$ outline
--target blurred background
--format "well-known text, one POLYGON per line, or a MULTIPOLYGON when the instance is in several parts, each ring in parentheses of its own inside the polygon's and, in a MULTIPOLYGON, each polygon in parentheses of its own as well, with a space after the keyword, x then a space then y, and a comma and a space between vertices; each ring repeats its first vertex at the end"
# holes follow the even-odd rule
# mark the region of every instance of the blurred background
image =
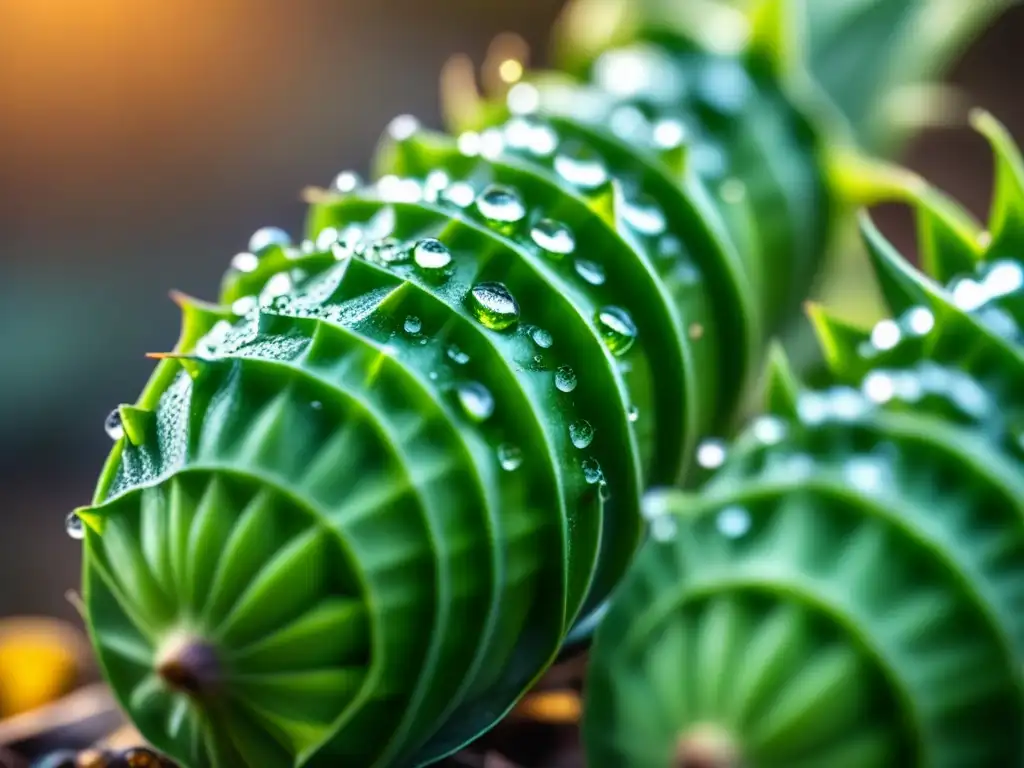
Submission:
MULTIPOLYGON (((304 216, 299 191, 309 184, 325 185, 343 168, 365 173, 378 136, 391 118, 406 111, 439 128, 437 85, 440 68, 451 54, 464 51, 480 63, 493 36, 512 30, 531 43, 534 64, 545 63, 548 35, 562 0, 482 2, 478 0, 148 0, 0 0, 0 462, 0 617, 17 613, 75 616, 64 592, 78 583, 79 544, 65 537, 62 520, 70 509, 89 500, 97 473, 111 445, 102 422, 115 404, 134 401, 153 366, 143 353, 169 350, 178 336, 178 312, 167 296, 169 288, 212 298, 229 259, 258 227, 271 223, 297 233, 304 216)), ((1024 66, 1024 8, 1018 7, 975 43, 950 76, 974 104, 992 110, 1024 140, 1024 102, 1019 95, 1024 66)), ((914 142, 904 160, 981 213, 988 207, 989 153, 980 138, 961 127, 931 131, 914 142)), ((902 245, 912 242, 905 220, 888 212, 883 223, 902 245)))

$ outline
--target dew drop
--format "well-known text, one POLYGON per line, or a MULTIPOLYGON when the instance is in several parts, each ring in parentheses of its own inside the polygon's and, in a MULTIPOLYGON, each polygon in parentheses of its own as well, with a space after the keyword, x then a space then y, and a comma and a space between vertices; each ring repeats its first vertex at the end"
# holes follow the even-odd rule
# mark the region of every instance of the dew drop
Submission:
POLYGON ((595 318, 599 330, 609 350, 616 356, 623 356, 635 343, 638 333, 637 329, 629 313, 620 307, 608 306, 599 310, 595 318))
POLYGON ((475 382, 469 382, 458 385, 457 394, 461 406, 467 415, 475 421, 480 422, 486 421, 494 413, 495 403, 493 397, 488 389, 482 384, 475 382))
POLYGON ((457 181, 448 186, 442 193, 442 198, 446 201, 451 203, 461 208, 465 208, 471 205, 476 197, 473 187, 469 184, 465 182, 457 181))
POLYGON ((531 239, 552 258, 559 259, 565 255, 572 253, 575 247, 575 238, 570 228, 566 225, 552 219, 542 219, 535 224, 531 231, 531 239))
POLYGON ((663 515, 656 518, 651 522, 650 529, 652 538, 659 542, 668 542, 675 538, 677 531, 677 525, 676 520, 671 516, 667 515, 663 515))
POLYGON ((877 323, 872 330, 870 338, 874 347, 879 350, 888 350, 892 349, 899 343, 901 336, 900 328, 892 319, 886 319, 877 323))
POLYGON ((504 330, 510 328, 518 321, 520 312, 518 304, 505 285, 498 282, 483 282, 473 287, 470 293, 470 302, 472 313, 481 324, 492 330, 504 330))
POLYGON ((316 400, 310 401, 310 408, 316 411, 320 411, 323 409, 323 405, 322 401, 316 400))
POLYGON ((420 129, 420 124, 417 118, 409 114, 405 114, 394 118, 389 125, 387 130, 390 136, 397 141, 405 141, 412 137, 420 129))
POLYGON ((498 447, 498 454, 499 464, 504 471, 516 471, 522 464, 523 458, 521 449, 508 443, 504 443, 498 447))
POLYGON ((258 256, 262 255, 274 247, 283 248, 290 246, 292 243, 291 237, 283 229, 276 227, 263 227, 256 231, 251 237, 249 242, 248 251, 258 256))
POLYGON ((547 349, 551 347, 553 343, 553 338, 550 332, 542 328, 534 326, 530 330, 530 337, 539 348, 547 349))
POLYGON ((526 209, 524 203, 515 191, 508 187, 500 185, 491 185, 485 189, 477 199, 476 204, 478 211, 490 222, 500 225, 510 225, 521 221, 526 215, 526 209))
POLYGON ((665 232, 667 224, 664 214, 660 207, 649 196, 645 196, 624 206, 623 217, 628 224, 639 233, 652 237, 661 235, 665 232))
POLYGON ((786 433, 786 425, 782 420, 774 416, 767 415, 759 417, 755 420, 752 426, 752 431, 756 439, 764 445, 775 445, 782 441, 786 433))
POLYGON ((599 155, 592 150, 578 143, 574 143, 565 148, 556 157, 554 163, 554 170, 569 183, 584 189, 593 189, 605 183, 608 179, 608 172, 599 155))
POLYGON ((577 274, 591 285, 596 286, 602 285, 606 279, 604 268, 598 263, 590 260, 582 259, 576 259, 574 265, 577 274))
POLYGON ((252 253, 248 252, 242 252, 235 255, 231 260, 230 264, 233 269, 239 272, 248 273, 255 271, 259 264, 259 257, 252 253))
POLYGON ((720 511, 716 518, 716 527, 723 536, 732 539, 737 539, 748 533, 751 527, 751 516, 747 510, 738 506, 730 506, 720 511))
POLYGON ((455 344, 451 344, 447 349, 447 355, 453 362, 459 365, 464 365, 469 362, 470 356, 455 344))
POLYGON ((432 238, 426 238, 418 242, 414 248, 413 255, 414 262, 418 267, 431 273, 437 273, 449 267, 452 262, 452 255, 448 248, 439 240, 432 238))
POLYGON ((583 460, 581 465, 583 470, 585 482, 591 485, 601 482, 604 478, 603 472, 598 461, 593 456, 583 460))
POLYGON ((907 327, 915 334, 921 336, 928 334, 935 327, 935 318, 931 310, 925 307, 914 307, 907 312, 906 319, 907 327))
POLYGON ((109 438, 115 441, 122 439, 125 434, 123 423, 119 409, 114 409, 109 413, 104 422, 104 429, 109 438))
POLYGON ((571 441, 576 448, 581 449, 588 447, 591 443, 595 433, 595 429, 589 421, 581 419, 572 423, 569 428, 569 432, 571 441))
POLYGON ((576 374, 571 367, 567 365, 563 365, 556 370, 554 378, 556 387, 560 392, 567 393, 572 392, 576 387, 578 382, 576 374))
POLYGON ((724 464, 727 454, 725 443, 718 439, 708 439, 701 442, 697 449, 696 459, 699 465, 706 469, 716 469, 724 464))
POLYGON ((337 191, 344 193, 351 192, 362 186, 362 179, 355 171, 347 170, 338 174, 332 183, 332 188, 337 191))
POLYGON ((255 296, 243 296, 233 302, 231 306, 232 313, 239 316, 243 316, 248 314, 259 306, 255 296))
POLYGON ((65 523, 65 530, 68 536, 75 540, 83 540, 85 536, 85 527, 83 521, 76 512, 71 512, 66 516, 65 523))
POLYGON ((416 316, 410 315, 405 318, 403 326, 405 332, 412 335, 418 334, 422 328, 422 321, 416 316))

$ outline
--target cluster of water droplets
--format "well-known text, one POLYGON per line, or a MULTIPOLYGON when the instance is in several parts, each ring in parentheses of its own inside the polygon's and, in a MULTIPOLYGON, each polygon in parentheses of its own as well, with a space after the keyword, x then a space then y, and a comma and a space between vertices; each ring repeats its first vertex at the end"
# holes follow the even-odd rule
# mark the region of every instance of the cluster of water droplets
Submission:
POLYGON ((1024 331, 1019 324, 1024 316, 1024 266, 1014 260, 998 260, 981 266, 975 275, 954 279, 947 288, 956 306, 974 316, 996 334, 1016 343, 1024 343, 1024 331))

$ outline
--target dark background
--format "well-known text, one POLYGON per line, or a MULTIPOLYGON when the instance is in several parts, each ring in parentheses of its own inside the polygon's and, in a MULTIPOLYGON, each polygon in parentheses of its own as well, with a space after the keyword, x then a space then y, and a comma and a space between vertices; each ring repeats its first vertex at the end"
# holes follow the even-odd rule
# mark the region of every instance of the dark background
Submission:
MULTIPOLYGON (((230 255, 244 249, 251 231, 267 223, 298 231, 304 211, 298 193, 307 184, 325 184, 345 167, 364 173, 380 132, 391 118, 406 111, 439 128, 437 75, 449 55, 464 51, 480 63, 493 36, 510 29, 531 42, 535 63, 544 63, 549 29, 560 8, 560 0, 489 2, 482 0, 87 0, 0 0, 0 616, 16 613, 74 615, 63 594, 77 583, 80 547, 63 534, 64 515, 86 501, 110 444, 101 424, 113 405, 134 400, 153 366, 142 354, 170 349, 178 333, 178 312, 166 296, 170 287, 212 298, 230 255)), ((990 108, 1024 139, 1024 107, 1020 87, 1024 72, 1024 9, 1017 7, 973 47, 951 75, 972 104, 990 108)), ((960 127, 930 132, 915 142, 904 160, 981 213, 987 208, 990 163, 982 140, 960 127)), ((898 240, 909 242, 904 219, 886 217, 898 240)))

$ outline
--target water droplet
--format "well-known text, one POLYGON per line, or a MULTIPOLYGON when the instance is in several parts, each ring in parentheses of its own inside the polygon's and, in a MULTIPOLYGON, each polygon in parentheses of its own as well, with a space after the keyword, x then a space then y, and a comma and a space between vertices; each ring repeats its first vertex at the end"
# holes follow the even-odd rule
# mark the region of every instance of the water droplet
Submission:
POLYGON ((455 363, 459 365, 464 365, 469 362, 470 356, 462 350, 456 344, 451 344, 447 350, 448 357, 455 363))
POLYGON ((782 420, 774 416, 767 415, 756 418, 752 426, 752 431, 756 439, 763 444, 768 445, 773 445, 777 444, 783 440, 786 434, 786 425, 782 420))
POLYGON ((250 239, 249 244, 248 251, 258 256, 261 256, 272 248, 284 248, 290 246, 292 242, 291 237, 283 229, 276 227, 263 227, 255 232, 250 239))
POLYGON ((565 255, 572 253, 575 247, 575 240, 571 229, 563 223, 550 219, 542 219, 531 229, 531 237, 536 244, 552 257, 558 259, 565 255))
POLYGON ((467 157, 471 157, 479 155, 481 147, 481 136, 476 132, 470 130, 459 135, 457 139, 457 147, 460 153, 467 157))
POLYGON ((553 338, 550 332, 540 327, 535 326, 530 329, 530 335, 535 344, 539 347, 546 349, 550 348, 553 343, 553 338))
POLYGON ((412 137, 420 129, 420 122, 413 116, 408 114, 404 114, 393 119, 389 125, 387 130, 392 139, 399 141, 405 141, 412 137))
POLYGON ((458 399, 463 409, 469 417, 478 422, 486 421, 494 413, 495 403, 493 397, 488 389, 482 384, 475 382, 468 382, 458 385, 457 390, 458 399))
POLYGON ((65 530, 68 536, 75 540, 83 540, 85 537, 85 527, 83 522, 77 513, 72 512, 66 516, 65 523, 65 530))
POLYGON ((623 218, 631 227, 641 234, 652 237, 663 234, 668 226, 663 212, 654 200, 648 196, 643 196, 624 206, 623 211, 623 218))
POLYGON ((585 482, 591 485, 601 482, 604 478, 603 472, 598 461, 593 456, 583 460, 581 464, 583 470, 585 482))
POLYGON ((104 429, 106 433, 112 440, 116 441, 122 439, 125 434, 123 423, 119 409, 114 409, 109 413, 104 422, 104 429))
POLYGON ((901 336, 901 332, 899 327, 892 319, 886 319, 877 323, 872 330, 870 338, 872 343, 877 350, 889 350, 895 347, 899 343, 901 336))
POLYGON ((472 313, 481 324, 492 330, 504 330, 510 328, 518 321, 520 312, 518 304, 505 285, 498 282, 484 282, 473 287, 470 293, 470 302, 472 313))
POLYGON ((510 225, 521 221, 526 215, 526 207, 516 192, 510 188, 500 185, 489 185, 477 199, 476 204, 478 210, 488 221, 501 225, 510 225))
POLYGON ((366 247, 363 253, 365 259, 369 261, 384 265, 398 264, 407 261, 410 255, 408 250, 396 239, 392 237, 387 237, 366 247))
POLYGON ((753 86, 746 71, 740 62, 730 57, 707 61, 698 83, 700 95, 704 104, 720 114, 737 114, 746 103, 753 86))
POLYGON ((722 466, 726 460, 727 454, 726 446, 724 442, 718 439, 708 439, 701 442, 697 449, 696 459, 699 465, 706 469, 715 469, 722 466))
POLYGON ((422 321, 416 316, 410 315, 405 318, 403 328, 406 333, 414 335, 419 333, 422 328, 422 321))
POLYGON ((259 306, 256 297, 252 296, 244 296, 234 301, 231 307, 232 313, 239 316, 243 316, 248 314, 259 306))
POLYGON ((637 329, 629 313, 620 307, 608 306, 599 310, 595 318, 599 331, 612 354, 616 356, 623 356, 635 343, 638 333, 637 329))
POLYGON ((248 252, 242 252, 235 255, 230 262, 232 268, 239 272, 246 273, 250 273, 257 269, 259 262, 259 257, 252 253, 248 252))
POLYGON ((608 172, 601 158, 595 151, 578 143, 571 143, 556 156, 554 163, 554 168, 556 172, 571 184, 584 189, 593 189, 605 183, 608 179, 608 172))
POLYGON ((442 198, 446 201, 451 203, 461 208, 465 208, 471 205, 476 197, 473 187, 469 184, 461 181, 457 181, 448 186, 442 193, 442 198))
POLYGON ((746 186, 741 180, 734 178, 728 178, 723 181, 720 186, 719 191, 721 197, 724 202, 732 204, 740 203, 746 197, 746 186))
POLYGON ((452 255, 448 248, 439 240, 432 238, 426 238, 417 243, 413 252, 413 258, 416 265, 420 268, 429 272, 436 273, 446 269, 452 262, 452 255))
POLYGON ((670 149, 678 147, 684 142, 686 135, 685 129, 680 121, 672 119, 662 119, 657 122, 654 127, 652 136, 655 144, 662 149, 670 149))
POLYGON ((506 99, 509 110, 514 114, 521 115, 534 112, 540 107, 540 94, 537 88, 531 84, 524 82, 519 82, 509 90, 506 99))
POLYGON ((1018 291, 1024 288, 1024 266, 1011 261, 1001 261, 994 263, 984 278, 985 286, 992 297, 1004 296, 1018 291))
POLYGON ((955 304, 961 309, 965 311, 971 311, 976 309, 983 305, 989 298, 988 293, 983 286, 971 279, 970 278, 956 280, 952 287, 952 296, 955 304))
POLYGON ((332 188, 339 192, 346 193, 351 192, 359 188, 363 183, 361 177, 355 171, 347 170, 338 174, 332 183, 332 188))
POLYGON ((915 334, 921 336, 928 334, 935 327, 935 319, 933 313, 928 308, 922 307, 915 307, 908 311, 905 318, 907 327, 915 334))
POLYGON ((260 293, 260 304, 266 306, 273 302, 273 300, 288 293, 292 289, 293 285, 290 275, 286 272, 280 272, 273 275, 267 282, 260 293))
POLYGON ((581 419, 572 423, 569 428, 570 439, 574 446, 579 449, 584 449, 590 445, 594 436, 595 430, 589 421, 581 419))
POLYGON ((605 272, 603 266, 596 262, 584 259, 576 259, 574 265, 576 271, 585 281, 591 285, 597 286, 601 285, 605 282, 606 278, 605 272))
POLYGON ((723 536, 732 539, 740 538, 748 533, 752 524, 750 513, 744 508, 737 506, 729 506, 719 512, 716 518, 716 527, 723 536))
POLYGON ((521 449, 508 443, 504 443, 498 447, 498 457, 501 468, 507 471, 514 471, 522 465, 523 457, 521 449))
POLYGON ((556 370, 554 379, 556 387, 560 392, 567 393, 572 392, 576 387, 578 382, 576 374, 571 367, 567 365, 563 365, 556 370))
POLYGON ((628 410, 627 416, 630 422, 636 422, 639 417, 639 410, 636 405, 631 405, 628 410))
POLYGON ((606 502, 610 500, 612 495, 611 490, 609 485, 606 481, 602 480, 598 485, 599 493, 601 499, 606 502))
POLYGON ((844 465, 843 472, 847 481, 858 490, 866 493, 873 494, 881 492, 886 485, 889 473, 888 464, 877 457, 865 456, 851 456, 844 465))
POLYGON ((667 515, 662 515, 651 521, 650 528, 651 535, 653 539, 659 542, 665 542, 670 541, 677 535, 677 524, 674 517, 667 515))

